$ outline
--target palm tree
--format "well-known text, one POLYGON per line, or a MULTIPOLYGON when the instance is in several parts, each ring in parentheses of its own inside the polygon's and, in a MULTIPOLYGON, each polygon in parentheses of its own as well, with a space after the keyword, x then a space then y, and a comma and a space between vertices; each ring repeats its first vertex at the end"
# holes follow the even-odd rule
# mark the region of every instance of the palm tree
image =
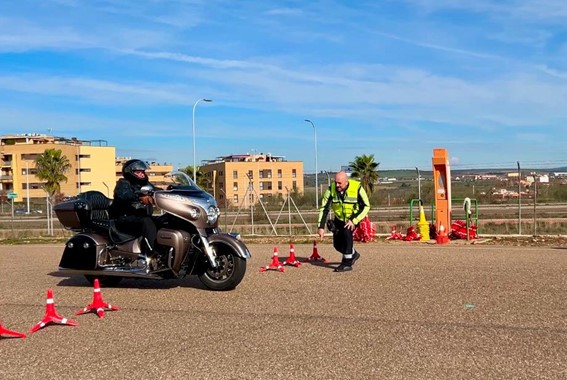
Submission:
POLYGON ((349 166, 351 167, 352 171, 351 175, 355 177, 360 179, 362 187, 364 188, 368 195, 372 194, 374 189, 374 185, 377 181, 379 177, 378 172, 378 167, 380 163, 376 163, 374 160, 374 154, 367 155, 356 156, 353 162, 350 162, 349 166))
POLYGON ((72 167, 67 157, 63 155, 61 150, 53 149, 46 149, 43 154, 38 156, 35 161, 36 173, 36 177, 43 181, 46 181, 44 188, 48 194, 52 204, 56 196, 60 193, 61 187, 60 182, 67 182, 68 178, 64 174, 72 167))

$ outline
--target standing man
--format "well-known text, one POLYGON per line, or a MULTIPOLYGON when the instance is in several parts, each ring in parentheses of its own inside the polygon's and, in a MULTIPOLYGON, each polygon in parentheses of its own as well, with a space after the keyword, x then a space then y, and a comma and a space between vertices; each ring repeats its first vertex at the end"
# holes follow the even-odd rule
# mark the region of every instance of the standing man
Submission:
POLYGON ((329 220, 329 228, 333 234, 333 246, 338 252, 342 253, 343 257, 340 265, 333 270, 339 272, 351 271, 354 263, 359 259, 360 255, 353 247, 353 232, 358 224, 368 213, 370 209, 370 205, 367 194, 359 181, 352 179, 348 179, 346 172, 342 171, 336 174, 334 183, 331 184, 324 194, 319 212, 318 227, 318 235, 323 238, 325 231, 324 227, 328 217, 329 209, 332 209, 335 216, 333 220, 329 220))

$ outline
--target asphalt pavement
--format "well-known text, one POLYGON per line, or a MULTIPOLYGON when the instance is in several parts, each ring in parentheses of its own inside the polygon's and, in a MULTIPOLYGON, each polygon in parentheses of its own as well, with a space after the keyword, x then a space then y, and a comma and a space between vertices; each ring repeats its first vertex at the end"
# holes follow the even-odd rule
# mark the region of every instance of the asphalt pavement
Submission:
MULTIPOLYGON (((519 247, 454 244, 440 245, 411 242, 357 244, 362 256, 350 273, 333 273, 340 257, 326 241, 318 245, 318 253, 330 262, 303 263, 299 268, 286 265, 285 272, 259 270, 271 262, 274 245, 254 244, 249 246, 253 256, 243 282, 232 292, 207 291, 195 277, 165 281, 125 280, 117 287, 101 289, 103 300, 119 307, 118 311, 106 311, 103 319, 93 313, 74 315, 93 301, 93 288, 81 277, 62 277, 56 273, 63 245, 0 245, 0 323, 6 328, 28 334, 25 339, 0 337, 0 379, 301 379, 567 379, 567 247, 519 247), (48 325, 31 335, 30 330, 45 314, 47 289, 52 289, 56 311, 62 316, 78 322, 78 326, 48 325)), ((313 247, 309 244, 295 245, 295 255, 300 259, 310 257, 313 247)), ((284 261, 289 253, 289 245, 278 244, 279 258, 284 261)))

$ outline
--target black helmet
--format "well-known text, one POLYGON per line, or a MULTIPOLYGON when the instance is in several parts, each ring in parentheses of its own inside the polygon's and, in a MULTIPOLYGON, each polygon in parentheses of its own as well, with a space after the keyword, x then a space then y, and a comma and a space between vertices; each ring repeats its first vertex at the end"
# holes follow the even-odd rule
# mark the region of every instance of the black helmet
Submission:
POLYGON ((133 159, 126 161, 123 165, 122 171, 124 178, 131 182, 138 183, 144 185, 148 183, 148 177, 144 170, 150 169, 147 163, 141 160, 137 159, 133 159), (134 173, 139 171, 143 172, 143 176, 139 176, 134 173))

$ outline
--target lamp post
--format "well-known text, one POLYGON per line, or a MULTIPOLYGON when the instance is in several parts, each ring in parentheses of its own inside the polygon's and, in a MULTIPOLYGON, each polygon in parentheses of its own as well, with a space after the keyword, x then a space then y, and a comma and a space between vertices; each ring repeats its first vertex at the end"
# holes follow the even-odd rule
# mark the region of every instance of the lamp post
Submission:
POLYGON ((518 177, 518 232, 520 236, 522 233, 521 225, 522 221, 521 216, 521 170, 519 161, 517 161, 518 177))
POLYGON ((537 173, 534 172, 533 175, 534 182, 533 205, 533 237, 537 236, 537 223, 536 214, 537 194, 537 173))
POLYGON ((319 207, 319 203, 318 196, 319 191, 318 184, 318 163, 317 142, 317 138, 316 129, 314 124, 311 120, 307 119, 305 119, 305 121, 311 124, 313 128, 314 134, 315 159, 315 174, 316 202, 316 211, 319 207))
POLYGON ((193 180, 196 184, 196 153, 195 134, 195 110, 198 103, 202 101, 205 102, 212 102, 212 100, 203 98, 196 101, 193 106, 192 119, 192 124, 193 146, 193 180))
POLYGON ((27 207, 27 214, 30 214, 30 202, 29 183, 29 164, 30 163, 26 162, 26 189, 27 207))
POLYGON ((418 197, 421 203, 421 186, 420 184, 421 180, 420 176, 420 172, 418 168, 419 167, 416 167, 418 183, 418 197))

